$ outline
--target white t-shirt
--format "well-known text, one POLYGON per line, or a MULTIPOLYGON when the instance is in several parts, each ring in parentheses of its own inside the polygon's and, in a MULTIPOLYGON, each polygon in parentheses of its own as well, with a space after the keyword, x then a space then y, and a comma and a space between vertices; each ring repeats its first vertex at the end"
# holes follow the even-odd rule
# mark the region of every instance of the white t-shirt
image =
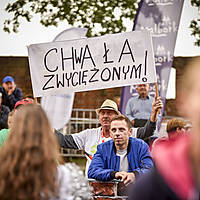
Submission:
POLYGON ((127 155, 127 149, 123 149, 125 150, 117 150, 116 155, 120 157, 120 162, 119 171, 123 171, 128 172, 129 167, 127 155))
MULTIPOLYGON (((93 156, 96 152, 97 150, 97 145, 101 143, 102 143, 101 138, 101 127, 98 128, 88 129, 87 129, 78 133, 72 134, 72 136, 75 142, 79 149, 83 149, 89 154, 93 156)), ((86 177, 87 175, 88 169, 91 162, 91 159, 87 156, 86 155, 87 159, 85 173, 86 177)))

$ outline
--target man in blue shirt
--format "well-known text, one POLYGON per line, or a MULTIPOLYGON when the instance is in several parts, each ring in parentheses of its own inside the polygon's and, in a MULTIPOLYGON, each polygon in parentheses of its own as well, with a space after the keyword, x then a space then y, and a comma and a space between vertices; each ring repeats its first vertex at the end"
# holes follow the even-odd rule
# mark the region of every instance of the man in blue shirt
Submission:
POLYGON ((126 116, 122 115, 118 115, 111 119, 110 130, 112 140, 110 140, 97 146, 97 151, 94 156, 88 170, 88 178, 93 178, 97 180, 104 181, 108 181, 114 179, 121 179, 126 186, 135 181, 136 178, 141 174, 146 173, 149 169, 153 167, 153 162, 150 154, 148 145, 144 141, 140 139, 130 137, 132 133, 131 125, 130 121, 126 116))
POLYGON ((143 127, 149 118, 151 113, 152 108, 152 104, 154 100, 155 99, 151 96, 149 94, 150 87, 149 84, 139 84, 136 89, 138 93, 139 94, 135 97, 131 97, 128 101, 126 107, 125 113, 131 122, 133 127, 143 127))

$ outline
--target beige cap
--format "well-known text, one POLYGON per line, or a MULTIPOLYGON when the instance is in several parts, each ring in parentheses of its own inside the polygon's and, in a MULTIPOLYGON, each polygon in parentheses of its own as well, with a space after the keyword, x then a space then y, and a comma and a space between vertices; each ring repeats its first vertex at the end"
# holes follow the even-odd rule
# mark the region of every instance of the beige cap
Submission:
POLYGON ((96 113, 99 114, 100 110, 114 110, 118 115, 122 114, 118 111, 118 107, 117 104, 113 101, 109 99, 106 99, 103 103, 100 108, 96 109, 96 113))

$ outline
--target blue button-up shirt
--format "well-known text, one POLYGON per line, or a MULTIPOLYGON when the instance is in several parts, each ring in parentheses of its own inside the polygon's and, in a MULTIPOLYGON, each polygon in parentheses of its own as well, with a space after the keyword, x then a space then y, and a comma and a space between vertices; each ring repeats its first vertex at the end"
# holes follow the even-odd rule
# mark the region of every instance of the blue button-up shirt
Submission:
MULTIPOLYGON (((140 119, 150 119, 151 112, 152 110, 152 106, 154 99, 155 98, 149 95, 144 99, 139 97, 141 96, 138 95, 134 97, 132 97, 130 98, 127 103, 125 113, 127 117, 128 117, 130 121, 134 120, 135 118, 140 119)), ((161 119, 161 115, 158 115, 157 118, 157 125, 161 119)), ((158 134, 158 132, 157 127, 154 133, 156 137, 158 134)))
POLYGON ((130 98, 127 103, 125 113, 126 111, 126 115, 130 120, 131 121, 135 119, 135 118, 140 119, 149 119, 152 109, 152 105, 154 98, 151 96, 146 96, 148 97, 144 99, 142 98, 138 95, 138 96, 130 98))

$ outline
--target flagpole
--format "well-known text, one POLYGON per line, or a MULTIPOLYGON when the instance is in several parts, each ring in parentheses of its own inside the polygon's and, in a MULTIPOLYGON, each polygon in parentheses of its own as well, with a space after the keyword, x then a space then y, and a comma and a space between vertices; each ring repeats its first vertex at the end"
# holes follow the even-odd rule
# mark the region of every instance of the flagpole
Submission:
MULTIPOLYGON (((159 94, 158 96, 158 90, 157 81, 155 84, 155 91, 156 95, 155 93, 155 98, 158 98, 159 94)), ((161 112, 159 108, 158 112, 160 115, 161 112)))

